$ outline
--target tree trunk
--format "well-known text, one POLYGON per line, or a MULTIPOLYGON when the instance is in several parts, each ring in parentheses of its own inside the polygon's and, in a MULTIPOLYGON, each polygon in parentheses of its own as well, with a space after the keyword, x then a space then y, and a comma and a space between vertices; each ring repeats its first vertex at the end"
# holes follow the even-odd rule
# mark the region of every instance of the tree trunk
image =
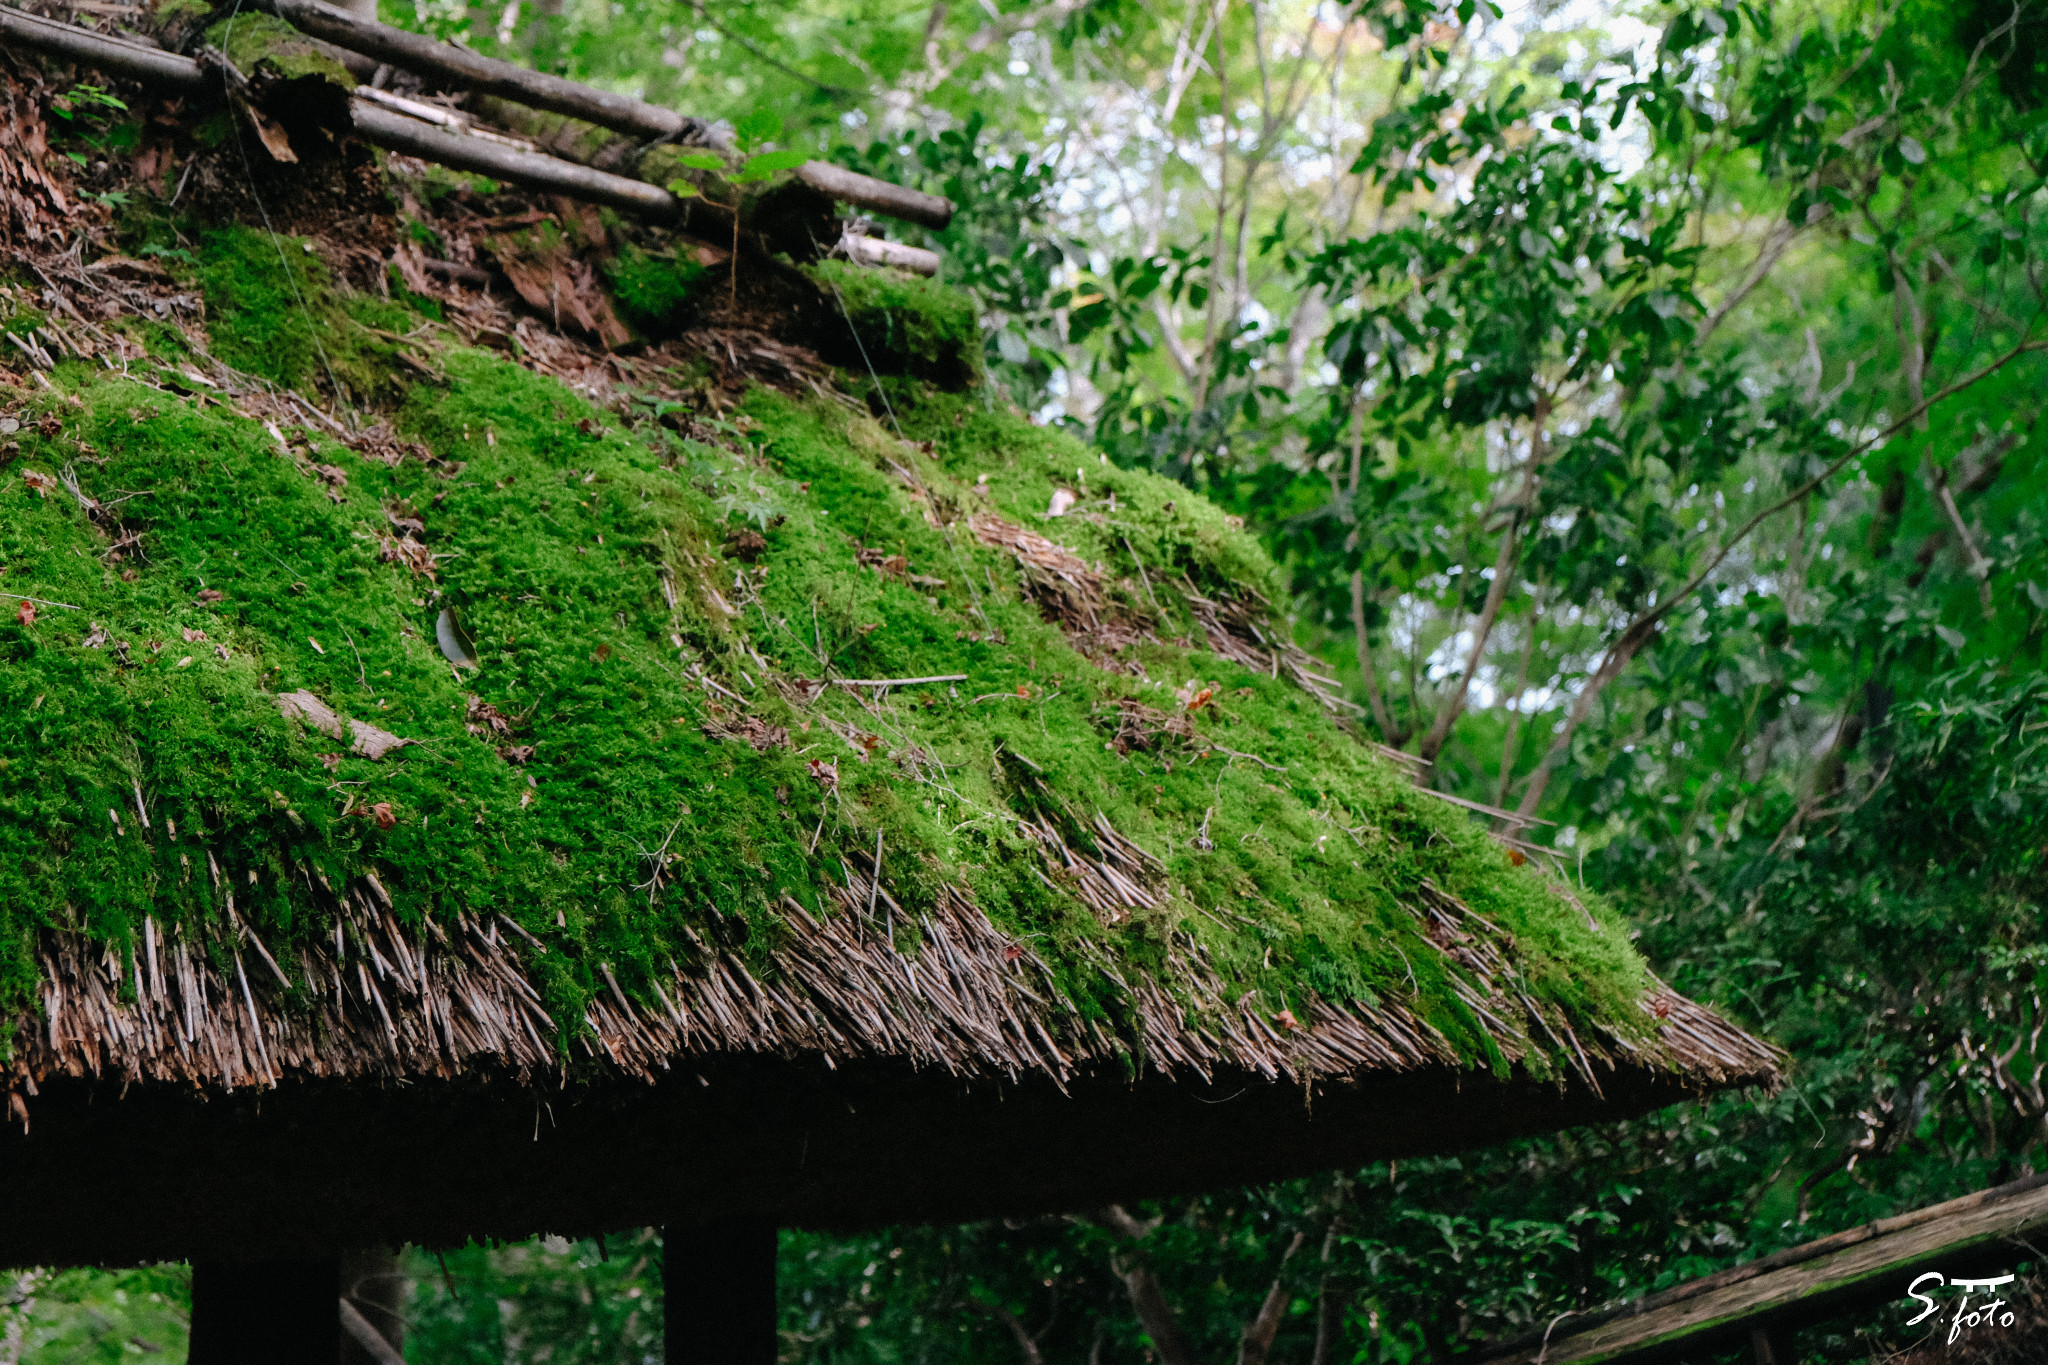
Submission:
POLYGON ((777 1231, 770 1223, 748 1220, 728 1220, 694 1227, 674 1226, 664 1230, 665 1359, 668 1365, 774 1365, 777 1356, 776 1277, 777 1231))
POLYGON ((339 1266, 336 1259, 248 1262, 200 1261, 194 1264, 189 1365, 277 1365, 281 1362, 337 1362, 340 1353, 339 1266))

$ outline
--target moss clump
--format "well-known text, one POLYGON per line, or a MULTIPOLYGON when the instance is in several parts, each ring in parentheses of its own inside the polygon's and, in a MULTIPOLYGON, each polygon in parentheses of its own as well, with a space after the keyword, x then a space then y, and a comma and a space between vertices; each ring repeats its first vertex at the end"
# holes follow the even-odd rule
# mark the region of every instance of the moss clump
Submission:
POLYGON ((300 239, 282 237, 274 243, 253 228, 231 227, 207 232, 200 238, 198 280, 207 300, 213 351, 226 363, 291 387, 308 382, 321 371, 323 327, 319 326, 311 309, 311 300, 326 301, 324 265, 306 253, 300 239))
POLYGON ((341 388, 346 396, 369 402, 395 402, 409 369, 396 357, 405 348, 398 339, 418 323, 421 312, 404 304, 333 291, 328 270, 305 239, 236 226, 208 231, 198 238, 196 280, 206 299, 213 354, 230 365, 288 387, 341 388))
POLYGON ((23 297, 10 290, 0 293, 0 333, 8 333, 28 337, 47 320, 47 315, 41 310, 25 302, 23 297))
POLYGON ((254 81, 283 81, 315 78, 346 90, 357 84, 351 74, 320 45, 280 18, 251 10, 243 10, 207 29, 205 40, 222 51, 243 75, 254 81))
MULTIPOLYGON (((628 989, 713 942, 763 962, 787 934, 786 898, 819 913, 880 842, 899 948, 918 951, 920 918, 947 885, 964 886, 1001 929, 1033 944, 1077 1001, 1115 1023, 1127 1002, 1099 964, 1155 968, 1189 935, 1231 991, 1297 1010, 1312 996, 1394 1000, 1422 1013, 1469 1059, 1499 1061, 1490 1036, 1451 987, 1458 970, 1412 907, 1436 892, 1459 898, 1513 938, 1524 991, 1571 1020, 1640 1035, 1644 972, 1611 915, 1602 928, 1452 809, 1413 789, 1290 682, 1212 654, 1197 603, 1277 589, 1275 566, 1238 526, 1181 486, 1109 465, 1072 438, 914 379, 890 381, 895 430, 830 400, 753 390, 738 410, 698 414, 689 440, 655 424, 623 430, 562 384, 484 351, 451 349, 403 395, 392 420, 414 447, 342 448, 319 430, 264 423, 72 362, 31 409, 59 429, 24 422, 23 465, 51 478, 70 463, 100 512, 20 478, 0 487, 0 557, 10 590, 80 607, 0 624, 0 990, 11 1007, 31 998, 36 934, 64 926, 126 948, 144 917, 200 920, 237 911, 283 944, 332 931, 312 886, 374 870, 407 918, 504 911, 557 947, 540 961, 552 1010, 572 1027, 606 963, 628 989), (1153 908, 1103 916, 1047 878, 1062 875, 1024 821, 1095 851, 1098 817, 1157 860, 1153 908), (989 528, 1036 527, 1087 563, 1120 634, 1072 630, 989 528), (413 743, 375 762, 279 713, 277 694, 301 690, 413 743), (442 611, 455 612, 475 646, 476 667, 453 668, 434 642, 442 611), (803 679, 953 676, 966 681, 883 689, 809 685, 803 679), (1045 516, 1055 487, 1079 497, 1062 519, 1045 516)), ((314 318, 349 318, 321 275, 252 233, 205 242, 215 347, 290 383, 309 374, 275 269, 295 271, 314 318)), ((859 296, 905 337, 964 334, 972 315, 951 300, 936 317, 908 305, 930 294, 888 281, 859 296)))
POLYGON ((604 266, 619 312, 628 323, 644 333, 659 335, 671 332, 680 324, 697 281, 706 273, 706 267, 691 257, 670 252, 652 252, 629 244, 604 266))
POLYGON ((978 384, 983 373, 981 332, 971 300, 933 281, 895 272, 860 268, 844 262, 826 261, 807 266, 806 270, 835 300, 874 368, 881 373, 906 374, 954 391, 978 384))

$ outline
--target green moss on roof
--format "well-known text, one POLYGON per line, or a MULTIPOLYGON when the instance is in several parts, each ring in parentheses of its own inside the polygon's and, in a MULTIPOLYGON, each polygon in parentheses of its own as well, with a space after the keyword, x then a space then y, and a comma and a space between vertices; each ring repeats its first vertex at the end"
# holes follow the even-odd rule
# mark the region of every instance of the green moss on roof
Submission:
MULTIPOLYGON (((629 430, 560 383, 487 351, 451 347, 395 408, 393 442, 351 451, 314 425, 255 419, 146 364, 131 378, 75 363, 58 368, 55 393, 14 397, 23 450, 0 488, 0 586, 54 604, 0 624, 0 1005, 32 1003, 39 932, 73 928, 125 949, 144 919, 246 917, 276 946, 330 931, 310 884, 374 871, 408 919, 501 911, 561 950, 536 960, 552 1010, 571 1030, 607 962, 629 990, 690 952, 691 931, 763 962, 788 930, 782 898, 833 914, 823 888, 881 851, 899 948, 918 951, 917 915, 946 884, 965 885, 999 928, 1032 944, 1083 1007, 1115 1021, 1123 1000, 1098 963, 1157 964, 1174 929, 1193 935, 1235 996, 1253 990, 1276 1014, 1317 996, 1408 1004, 1475 1063, 1500 1059, 1414 905, 1436 887, 1512 935, 1524 992, 1577 1022, 1642 1037, 1646 976, 1614 916, 1570 900, 1335 724, 1296 684, 1213 655, 1188 603, 1281 589, 1272 561, 1230 518, 1177 484, 1111 466, 1071 437, 914 378, 887 379, 888 411, 759 389, 685 438, 651 422, 629 430), (1158 861, 1159 907, 1105 918, 1056 883, 1020 820, 1045 820, 1085 850, 1098 816, 1158 861), (1078 638, 1040 610, 1011 553, 976 536, 990 518, 1048 536, 1098 570, 1108 609, 1150 633, 1078 638), (374 761, 279 709, 278 694, 301 692, 410 743, 374 761), (444 609, 467 632, 478 666, 452 665, 435 640, 444 609), (814 691, 803 680, 952 676, 959 682, 814 691), (1131 745, 1125 715, 1186 732, 1131 745), (1063 518, 1045 516, 1058 487, 1080 498, 1063 518)), ((202 268, 219 352, 280 381, 305 380, 313 363, 372 364, 377 335, 347 322, 371 301, 339 299, 293 252, 244 233, 208 238, 202 268), (307 293, 317 325, 288 316, 286 273, 307 293)), ((886 313, 905 348, 969 343, 964 304, 922 309, 925 288, 828 271, 857 318, 886 313)))
POLYGON ((823 261, 806 266, 806 272, 834 296, 873 367, 882 373, 911 375, 951 390, 978 383, 983 371, 981 330, 973 304, 967 297, 932 280, 893 271, 861 268, 842 261, 823 261))
POLYGON ((280 18, 252 10, 242 9, 206 30, 206 41, 221 50, 245 77, 287 80, 309 77, 331 82, 345 91, 357 83, 342 64, 317 43, 280 18))
POLYGON ((629 244, 606 264, 606 275, 612 287, 612 296, 625 320, 645 334, 662 334, 673 330, 685 313, 694 286, 707 269, 693 258, 673 252, 650 251, 629 244))

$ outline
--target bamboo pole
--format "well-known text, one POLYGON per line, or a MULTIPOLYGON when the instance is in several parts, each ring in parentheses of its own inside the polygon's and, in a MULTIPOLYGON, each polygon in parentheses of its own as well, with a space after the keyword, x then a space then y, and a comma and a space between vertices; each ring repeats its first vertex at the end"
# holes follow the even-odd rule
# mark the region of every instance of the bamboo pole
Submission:
MULTIPOLYGON (((263 0, 277 15, 312 36, 422 76, 452 83, 467 89, 582 120, 640 138, 658 141, 689 139, 713 145, 720 140, 709 122, 633 98, 539 72, 362 18, 320 0, 263 0)), ((795 168, 796 178, 841 201, 869 211, 938 229, 949 224, 954 206, 947 200, 814 160, 795 168)))
MULTIPOLYGON (((732 209, 702 200, 685 200, 659 187, 465 133, 445 130, 362 98, 352 99, 349 113, 357 133, 374 145, 527 188, 571 196, 677 226, 714 240, 729 240, 733 226, 732 209)), ((15 43, 125 75, 156 87, 201 91, 217 84, 219 78, 197 60, 129 40, 107 36, 0 6, 0 35, 15 43)))
POLYGON ((847 258, 857 264, 872 266, 890 266, 929 276, 938 274, 939 258, 936 252, 848 232, 842 242, 847 258))

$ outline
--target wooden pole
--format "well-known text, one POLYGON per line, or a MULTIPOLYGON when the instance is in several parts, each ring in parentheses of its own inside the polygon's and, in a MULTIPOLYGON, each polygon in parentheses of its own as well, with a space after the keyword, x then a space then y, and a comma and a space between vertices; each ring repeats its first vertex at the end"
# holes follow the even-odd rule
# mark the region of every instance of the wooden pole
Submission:
POLYGON ((942 263, 937 253, 923 249, 847 232, 841 243, 848 258, 855 263, 868 266, 890 266, 927 276, 936 276, 942 263))
POLYGON ((732 209, 703 199, 683 199, 658 186, 462 133, 449 131, 396 112, 365 99, 353 100, 350 111, 356 133, 372 144, 508 183, 585 200, 686 229, 693 235, 715 242, 728 239, 732 231, 732 209))
POLYGON ((777 1232, 772 1224, 754 1220, 729 1220, 696 1227, 672 1226, 664 1230, 665 1365, 773 1365, 777 1357, 776 1278, 777 1232))
POLYGON ((90 30, 33 15, 6 5, 0 5, 0 36, 9 48, 20 45, 132 77, 145 84, 159 88, 201 90, 209 84, 209 75, 198 61, 141 42, 99 34, 90 30))
MULTIPOLYGON (((263 0, 266 6, 307 34, 421 76, 581 120, 649 141, 693 140, 709 144, 719 141, 710 122, 626 96, 598 89, 375 22, 319 0, 263 0)), ((950 222, 954 205, 943 197, 915 191, 822 162, 810 161, 796 168, 794 177, 841 201, 877 213, 940 229, 950 222)))
POLYGON ((480 54, 468 49, 359 17, 350 11, 315 0, 265 0, 264 5, 301 31, 414 74, 450 82, 475 91, 575 117, 644 138, 673 139, 708 131, 708 123, 628 96, 607 92, 480 54))
POLYGON ((314 1260, 249 1262, 199 1261, 193 1265, 193 1296, 189 1365, 278 1365, 284 1361, 335 1362, 340 1354, 339 1267, 336 1258, 314 1260))
MULTIPOLYGON (((383 105, 378 94, 362 93, 350 102, 351 118, 356 132, 371 144, 514 185, 589 201, 681 228, 702 239, 719 243, 732 239, 732 209, 704 198, 681 198, 660 187, 553 156, 508 145, 506 141, 438 127, 383 105)), ((200 91, 218 87, 220 76, 194 59, 140 43, 49 20, 0 3, 0 39, 128 76, 158 88, 200 91)), ((861 264, 889 265, 927 275, 938 272, 937 253, 851 234, 845 241, 850 258, 861 264)), ((822 189, 850 202, 862 183, 885 184, 825 166, 831 174, 822 189)))

